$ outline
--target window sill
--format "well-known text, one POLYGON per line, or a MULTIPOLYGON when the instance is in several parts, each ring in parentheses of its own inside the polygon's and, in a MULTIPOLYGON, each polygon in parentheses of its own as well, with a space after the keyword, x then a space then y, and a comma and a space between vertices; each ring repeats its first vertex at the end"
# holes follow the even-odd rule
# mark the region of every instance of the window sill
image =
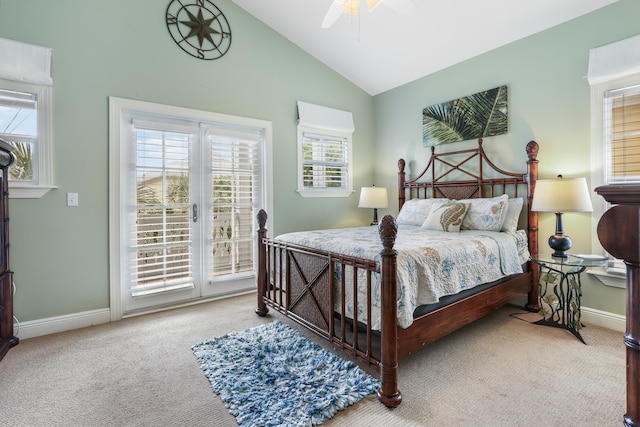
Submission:
POLYGON ((337 197, 348 197, 354 192, 353 190, 335 189, 321 189, 313 190, 306 189, 302 190, 296 190, 301 196, 306 198, 337 197))
POLYGON ((9 198, 18 198, 25 199, 29 198, 34 199, 40 198, 50 191, 50 190, 58 188, 57 186, 12 186, 10 183, 9 192, 9 198))
POLYGON ((594 276, 604 284, 604 285, 613 287, 622 288, 626 288, 626 276, 616 275, 611 274, 606 272, 603 268, 593 268, 587 272, 594 276))

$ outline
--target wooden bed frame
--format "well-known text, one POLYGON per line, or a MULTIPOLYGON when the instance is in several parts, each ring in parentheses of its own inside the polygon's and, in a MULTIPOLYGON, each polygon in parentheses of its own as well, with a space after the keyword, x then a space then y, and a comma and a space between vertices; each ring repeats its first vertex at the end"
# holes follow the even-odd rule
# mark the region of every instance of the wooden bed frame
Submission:
MULTIPOLYGON (((402 397, 398 385, 398 361, 404 356, 478 319, 524 295, 529 296, 525 308, 530 311, 539 311, 537 270, 528 262, 524 273, 508 277, 494 285, 414 318, 412 325, 406 328, 398 328, 396 305, 397 285, 395 240, 397 232, 397 223, 391 215, 385 215, 378 228, 382 245, 380 266, 375 261, 337 254, 269 239, 265 227, 267 215, 262 209, 257 216, 259 228, 258 233, 257 315, 266 316, 269 307, 302 325, 379 371, 381 386, 377 393, 380 401, 389 408, 401 404, 402 397), (370 320, 373 273, 381 274, 381 332, 373 331, 369 321, 358 320, 358 306, 367 312, 370 320), (354 284, 357 271, 366 271, 368 301, 345 301, 345 279, 347 268, 353 271, 354 284), (353 304, 354 320, 342 315, 346 304, 353 304), (334 273, 338 267, 345 273, 336 281, 334 273), (285 266, 286 274, 277 274, 277 266, 285 266), (342 311, 334 310, 337 302, 342 311)), ((427 167, 414 179, 405 180, 405 160, 399 160, 398 185, 399 195, 398 204, 399 210, 408 198, 446 197, 452 199, 491 197, 502 194, 526 199, 527 234, 530 254, 534 258, 538 252, 537 213, 530 210, 538 172, 538 144, 534 141, 527 143, 526 150, 528 159, 525 173, 513 173, 502 170, 487 158, 480 138, 477 148, 436 154, 433 146, 427 167), (466 179, 446 181, 454 171, 466 179), (470 160, 476 161, 477 171, 469 172, 470 160), (489 166, 490 174, 485 174, 484 166, 489 166)))

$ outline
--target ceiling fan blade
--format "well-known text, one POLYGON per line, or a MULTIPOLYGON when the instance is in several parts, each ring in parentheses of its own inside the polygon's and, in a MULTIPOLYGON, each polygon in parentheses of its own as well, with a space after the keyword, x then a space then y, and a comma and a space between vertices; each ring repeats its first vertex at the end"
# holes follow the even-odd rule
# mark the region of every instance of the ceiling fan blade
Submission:
POLYGON ((327 12, 323 20, 322 24, 322 28, 328 28, 334 24, 339 18, 343 11, 344 2, 338 0, 334 0, 327 12))

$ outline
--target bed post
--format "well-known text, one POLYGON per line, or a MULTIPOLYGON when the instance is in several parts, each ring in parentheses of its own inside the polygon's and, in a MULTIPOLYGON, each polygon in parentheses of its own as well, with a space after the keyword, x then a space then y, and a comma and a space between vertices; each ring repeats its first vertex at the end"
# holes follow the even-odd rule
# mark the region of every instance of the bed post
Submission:
MULTIPOLYGON (((534 258, 538 256, 538 213, 531 210, 534 192, 538 175, 538 162, 537 157, 539 149, 538 143, 534 141, 530 141, 526 147, 526 152, 528 157, 527 164, 527 176, 528 192, 527 197, 528 211, 528 228, 527 230, 530 256, 534 258)), ((531 261, 527 261, 532 275, 532 288, 528 295, 528 301, 525 307, 528 311, 534 312, 538 312, 541 308, 539 304, 539 270, 533 266, 531 261)))
POLYGON ((397 269, 396 260, 397 252, 393 248, 397 234, 397 224, 393 216, 387 214, 382 219, 379 226, 379 233, 383 246, 381 253, 381 279, 382 283, 381 302, 381 360, 379 366, 380 372, 381 386, 377 393, 379 399, 386 407, 397 407, 401 402, 402 396, 398 388, 398 353, 397 330, 397 269))
POLYGON ((267 285, 266 266, 266 246, 261 242, 266 236, 267 230, 265 227, 267 219, 267 213, 262 209, 260 209, 257 215, 257 219, 259 228, 257 232, 258 267, 257 270, 257 307, 255 311, 259 316, 264 316, 268 313, 268 309, 263 298, 266 294, 267 285))
POLYGON ((398 176, 398 202, 399 204, 398 206, 399 212, 402 207, 405 201, 406 196, 404 187, 405 181, 405 159, 399 159, 397 164, 399 169, 398 176))

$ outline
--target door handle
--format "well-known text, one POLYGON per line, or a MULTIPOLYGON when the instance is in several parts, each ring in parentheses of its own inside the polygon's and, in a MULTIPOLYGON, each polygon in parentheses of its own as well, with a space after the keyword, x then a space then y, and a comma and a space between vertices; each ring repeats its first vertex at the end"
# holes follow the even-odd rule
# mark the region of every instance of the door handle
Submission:
POLYGON ((193 204, 192 209, 192 219, 194 223, 197 222, 198 218, 198 213, 197 204, 193 204))

